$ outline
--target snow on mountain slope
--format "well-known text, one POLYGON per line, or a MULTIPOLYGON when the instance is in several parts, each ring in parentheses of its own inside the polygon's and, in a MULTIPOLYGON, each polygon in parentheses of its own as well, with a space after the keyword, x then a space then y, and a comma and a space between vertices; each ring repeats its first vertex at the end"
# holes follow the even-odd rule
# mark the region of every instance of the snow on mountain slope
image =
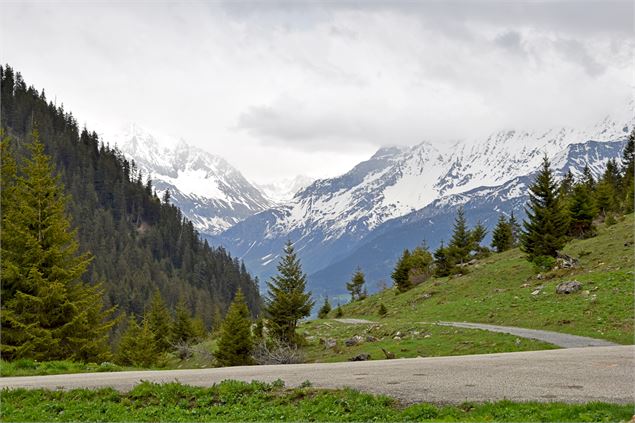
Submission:
POLYGON ((443 149, 426 142, 410 147, 394 147, 382 148, 368 160, 361 163, 340 177, 315 181, 287 203, 255 215, 222 233, 217 240, 234 254, 242 258, 254 273, 264 277, 272 273, 283 243, 288 239, 294 240, 307 273, 315 272, 354 250, 356 245, 382 223, 423 208, 440 198, 466 193, 477 188, 500 186, 516 178, 530 174, 537 168, 545 154, 558 160, 566 160, 563 152, 567 146, 592 140, 605 142, 624 139, 633 127, 633 102, 618 114, 582 129, 562 128, 539 132, 513 131, 500 131, 484 139, 465 140, 443 149))
POLYGON ((298 175, 294 177, 281 179, 267 184, 258 184, 257 186, 264 194, 268 198, 276 203, 281 204, 292 199, 295 195, 297 193, 311 184, 314 180, 314 179, 304 175, 298 175))
POLYGON ((184 141, 153 133, 135 124, 129 124, 120 132, 106 138, 107 141, 114 142, 126 157, 135 161, 137 168, 143 172, 144 177, 150 176, 158 192, 170 191, 171 200, 195 226, 202 233, 211 235, 219 233, 244 219, 273 205, 272 201, 265 197, 261 191, 245 179, 242 174, 222 158, 189 145, 184 141))

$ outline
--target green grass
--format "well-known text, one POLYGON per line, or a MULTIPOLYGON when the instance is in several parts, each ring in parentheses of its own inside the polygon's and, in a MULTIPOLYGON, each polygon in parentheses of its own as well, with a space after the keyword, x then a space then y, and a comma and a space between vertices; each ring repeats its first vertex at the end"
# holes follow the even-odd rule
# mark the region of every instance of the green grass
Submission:
POLYGON ((18 389, 2 391, 2 406, 0 410, 0 419, 7 422, 16 421, 387 421, 505 421, 509 422, 558 421, 594 422, 605 421, 629 421, 633 412, 633 405, 620 405, 600 403, 579 404, 547 403, 517 403, 506 401, 479 404, 467 403, 457 406, 443 406, 424 403, 405 407, 389 397, 360 393, 352 390, 321 390, 308 387, 287 390, 281 382, 272 383, 226 381, 209 388, 192 387, 175 383, 165 384, 142 383, 126 394, 111 389, 59 391, 18 389))
POLYGON ((11 362, 0 360, 0 376, 4 377, 15 376, 47 375, 72 373, 103 372, 131 370, 133 368, 119 366, 112 363, 105 362, 100 364, 90 363, 87 364, 69 361, 51 361, 39 362, 29 359, 19 359, 11 362))
POLYGON ((307 362, 333 362, 344 361, 361 353, 369 354, 373 360, 386 358, 381 348, 394 353, 397 358, 428 357, 536 350, 556 348, 553 345, 537 341, 520 338, 510 335, 478 330, 436 326, 437 325, 403 321, 395 319, 386 319, 372 324, 347 324, 334 321, 320 320, 304 323, 301 328, 306 338, 310 341, 303 349, 307 362), (364 341, 361 345, 346 347, 343 341, 355 335, 376 337, 379 341, 371 342, 364 341), (328 349, 318 341, 325 338, 337 339, 338 343, 336 348, 328 349), (399 331, 402 335, 399 340, 392 339, 399 331))
POLYGON ((343 306, 344 317, 355 317, 393 324, 401 322, 468 321, 549 330, 604 339, 623 344, 633 344, 634 300, 634 273, 633 226, 634 218, 631 213, 613 226, 600 225, 598 236, 585 240, 573 241, 563 250, 581 261, 577 269, 551 271, 545 275, 546 279, 539 279, 533 266, 525 260, 523 253, 516 249, 500 254, 493 254, 470 268, 470 273, 462 277, 432 279, 401 295, 392 288, 361 301, 343 306), (577 280, 583 283, 583 291, 569 295, 559 295, 555 293, 556 284, 568 280, 577 280), (382 302, 388 310, 388 315, 381 319, 376 312, 382 302), (539 285, 544 287, 539 295, 530 295, 539 285))

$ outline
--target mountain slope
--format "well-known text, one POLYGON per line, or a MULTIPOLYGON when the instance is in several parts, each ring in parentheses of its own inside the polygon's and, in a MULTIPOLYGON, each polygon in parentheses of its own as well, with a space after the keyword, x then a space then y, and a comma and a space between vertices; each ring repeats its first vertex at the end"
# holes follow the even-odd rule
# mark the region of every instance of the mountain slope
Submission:
MULTIPOLYGON (((341 177, 317 181, 301 191, 289 202, 254 215, 224 232, 215 239, 245 261, 252 271, 262 278, 272 274, 278 255, 287 239, 293 240, 307 272, 314 273, 346 257, 358 249, 375 229, 384 223, 429 206, 438 199, 458 195, 474 196, 488 187, 500 187, 518 178, 530 175, 539 165, 543 155, 548 154, 563 169, 571 159, 582 163, 594 157, 572 152, 570 157, 567 146, 592 140, 602 142, 623 140, 633 125, 632 102, 619 113, 584 129, 565 128, 533 133, 516 131, 499 132, 481 140, 469 140, 441 149, 425 142, 415 146, 382 148, 368 160, 359 164, 341 177)), ((590 164, 600 169, 607 157, 601 159, 590 164)))
POLYGON ((136 124, 129 124, 119 133, 108 136, 107 140, 112 141, 146 176, 150 176, 159 194, 169 190, 172 203, 178 207, 188 219, 192 221, 196 229, 205 234, 217 234, 250 216, 272 206, 273 202, 224 159, 187 144, 185 141, 154 134, 136 124))

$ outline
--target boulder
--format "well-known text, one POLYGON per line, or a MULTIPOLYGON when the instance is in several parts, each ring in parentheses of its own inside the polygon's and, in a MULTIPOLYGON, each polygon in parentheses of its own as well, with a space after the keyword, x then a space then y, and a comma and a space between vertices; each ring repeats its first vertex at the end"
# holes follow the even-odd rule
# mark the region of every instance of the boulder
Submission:
POLYGON ((350 347, 358 345, 364 342, 364 338, 362 336, 356 335, 346 340, 345 341, 345 345, 348 347, 350 347))
POLYGON ((578 267, 579 263, 579 260, 566 254, 558 252, 556 259, 556 264, 558 268, 563 269, 567 269, 574 268, 578 267))
POLYGON ((335 348, 337 344, 337 342, 335 339, 329 338, 320 338, 319 343, 323 345, 327 349, 335 348))
POLYGON ((367 335, 365 339, 367 343, 368 342, 376 342, 380 340, 378 338, 371 335, 367 335))
POLYGON ((566 281, 568 282, 563 282, 557 285, 556 288, 556 293, 559 294, 570 294, 578 291, 582 289, 582 285, 580 282, 576 281, 566 281))
POLYGON ((362 354, 358 354, 358 355, 348 359, 348 361, 365 361, 370 360, 371 357, 370 354, 364 353, 360 353, 362 354))

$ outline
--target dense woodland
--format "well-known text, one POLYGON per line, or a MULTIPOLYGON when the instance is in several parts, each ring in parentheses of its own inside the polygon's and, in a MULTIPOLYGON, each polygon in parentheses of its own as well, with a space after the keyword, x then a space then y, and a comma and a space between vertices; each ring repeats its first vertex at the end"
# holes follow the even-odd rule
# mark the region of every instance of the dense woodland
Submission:
POLYGON ((236 292, 240 289, 253 316, 258 313, 261 301, 257 284, 240 261, 221 248, 213 247, 201 239, 190 221, 184 218, 179 209, 169 203, 169 196, 158 198, 150 180, 119 152, 86 128, 80 129, 73 115, 47 99, 45 93, 27 85, 20 74, 7 65, 0 68, 1 88, 1 125, 4 137, 8 138, 19 168, 29 155, 29 148, 35 128, 44 147, 44 153, 50 157, 68 198, 66 211, 70 217, 72 227, 76 228, 80 253, 90 253, 93 258, 81 279, 92 285, 101 283, 105 292, 105 307, 117 306, 117 314, 123 312, 140 316, 149 306, 157 288, 170 310, 175 310, 178 302, 192 316, 200 318, 208 328, 220 322, 236 292))

